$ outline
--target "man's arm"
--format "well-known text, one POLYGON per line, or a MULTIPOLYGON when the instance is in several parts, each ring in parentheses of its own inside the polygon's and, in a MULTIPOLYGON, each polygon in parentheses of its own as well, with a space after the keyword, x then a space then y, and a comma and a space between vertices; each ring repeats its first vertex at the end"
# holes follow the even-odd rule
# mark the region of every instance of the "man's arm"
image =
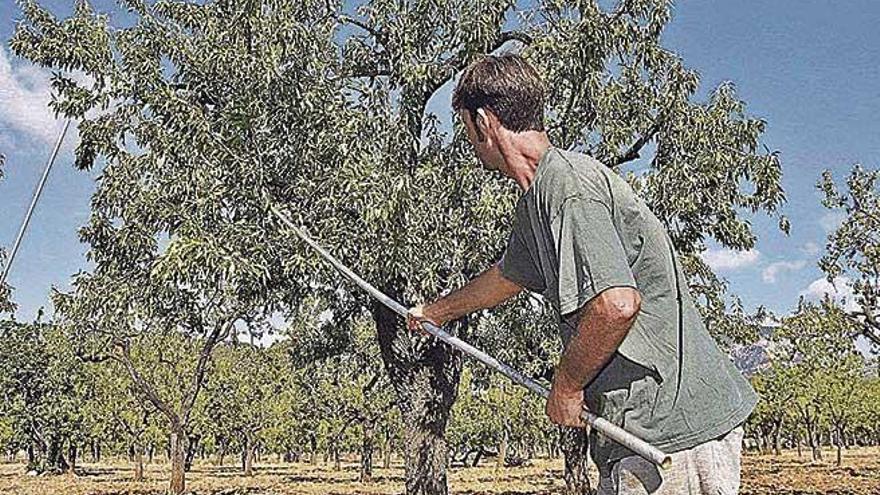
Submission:
POLYGON ((493 307, 519 293, 523 288, 503 276, 499 267, 495 264, 460 288, 428 305, 411 308, 407 326, 412 330, 420 330, 420 322, 426 320, 440 325, 479 310, 493 307))
POLYGON ((561 359, 554 375, 550 396, 547 403, 546 412, 553 422, 566 426, 584 426, 580 416, 583 405, 583 389, 600 371, 619 347, 631 328, 640 309, 641 299, 638 290, 628 287, 615 287, 604 291, 590 301, 579 320, 577 333, 571 340, 561 359))

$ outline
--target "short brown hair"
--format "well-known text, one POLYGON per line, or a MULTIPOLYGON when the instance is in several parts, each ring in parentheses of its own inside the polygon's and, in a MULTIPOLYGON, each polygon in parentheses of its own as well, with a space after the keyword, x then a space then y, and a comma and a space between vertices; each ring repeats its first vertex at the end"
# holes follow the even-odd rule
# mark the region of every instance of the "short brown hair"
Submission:
POLYGON ((495 114, 506 129, 515 132, 520 132, 530 130, 543 131, 544 85, 537 71, 521 56, 513 53, 496 55, 486 55, 471 63, 463 72, 453 94, 452 101, 453 109, 457 111, 464 109, 470 112, 472 118, 476 123, 476 111, 480 108, 487 108, 495 114))

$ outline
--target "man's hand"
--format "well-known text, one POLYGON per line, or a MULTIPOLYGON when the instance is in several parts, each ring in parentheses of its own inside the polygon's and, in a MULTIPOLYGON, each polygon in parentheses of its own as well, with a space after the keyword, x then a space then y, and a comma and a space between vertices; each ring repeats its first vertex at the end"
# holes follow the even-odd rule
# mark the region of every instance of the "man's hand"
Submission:
POLYGON ((422 322, 429 322, 434 324, 439 327, 443 323, 437 318, 430 314, 430 309, 421 304, 409 309, 407 317, 407 327, 412 333, 417 331, 426 336, 429 335, 422 326, 422 322))
POLYGON ((580 416, 584 407, 584 391, 580 388, 576 386, 572 386, 558 371, 554 378, 550 393, 546 406, 546 413, 551 421, 556 424, 563 426, 574 427, 584 427, 585 423, 580 416))

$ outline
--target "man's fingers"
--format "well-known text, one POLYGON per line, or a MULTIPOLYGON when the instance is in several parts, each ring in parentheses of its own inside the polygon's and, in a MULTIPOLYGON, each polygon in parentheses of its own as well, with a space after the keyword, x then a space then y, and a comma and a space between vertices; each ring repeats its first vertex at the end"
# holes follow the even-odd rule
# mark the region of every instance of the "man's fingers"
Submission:
POLYGON ((425 330, 423 323, 427 322, 434 323, 426 317, 424 313, 424 309, 423 305, 419 305, 410 309, 407 315, 407 327, 410 332, 415 332, 417 331, 424 336, 431 336, 431 334, 425 330))

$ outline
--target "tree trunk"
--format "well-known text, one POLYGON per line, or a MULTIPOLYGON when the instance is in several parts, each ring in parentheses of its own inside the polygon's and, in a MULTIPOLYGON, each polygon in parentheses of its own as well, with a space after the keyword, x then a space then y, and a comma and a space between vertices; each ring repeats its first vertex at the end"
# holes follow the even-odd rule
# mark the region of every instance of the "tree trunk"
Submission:
POLYGON ((821 441, 821 432, 817 431, 817 428, 813 427, 813 428, 808 429, 808 434, 811 450, 811 454, 813 462, 817 461, 822 460, 821 441))
POLYGON ((360 482, 367 483, 372 481, 372 467, 375 438, 374 429, 375 431, 375 423, 373 419, 368 418, 361 423, 362 429, 361 464, 360 475, 360 482))
POLYGON ((779 456, 781 453, 780 439, 781 433, 781 424, 777 424, 774 426, 773 437, 773 448, 775 456, 779 456))
MULTIPOLYGON (((476 449, 472 465, 470 466, 474 467, 477 467, 484 454, 484 450, 481 446, 480 448, 476 449)), ((466 454, 465 459, 467 456, 466 454)))
POLYGON ((187 436, 187 440, 185 460, 185 471, 189 472, 192 468, 195 456, 202 435, 196 435, 194 436, 187 436))
POLYGON ((588 433, 585 428, 561 428, 561 446, 564 456, 564 479, 566 484, 565 495, 590 495, 592 491, 589 475, 589 449, 590 445, 588 433))
POLYGON ((383 464, 383 469, 388 469, 391 467, 393 448, 392 436, 391 436, 390 432, 386 431, 386 440, 384 453, 383 464))
POLYGON ((310 436, 311 453, 309 462, 313 465, 317 463, 318 454, 318 450, 317 439, 313 432, 310 436))
POLYGON ((135 459, 134 482, 140 482, 144 481, 144 448, 142 445, 135 443, 135 459))
MULTIPOLYGON (((452 405, 455 399, 461 372, 461 356, 438 341, 426 342, 422 349, 415 351, 402 319, 379 303, 373 303, 372 314, 376 324, 379 344, 385 368, 394 387, 404 424, 404 458, 406 495, 446 495, 448 491, 446 470, 448 451, 445 432, 452 405)), ((388 287, 383 287, 391 297, 400 296, 388 287)), ((467 326, 459 323, 458 328, 463 331, 467 326)))
POLYGON ((176 495, 180 495, 184 493, 185 487, 186 440, 186 435, 182 428, 177 428, 175 432, 171 433, 169 445, 169 454, 171 462, 171 474, 169 484, 169 493, 176 495))
POLYGON ((505 462, 507 453, 508 443, 508 436, 506 428, 502 433, 502 437, 498 449, 498 455, 496 461, 496 467, 501 468, 505 467, 505 462))
POLYGON ((68 471, 70 474, 74 474, 78 457, 78 450, 76 442, 70 440, 68 447, 68 464, 69 462, 68 471))
POLYGON ((63 448, 64 441, 60 438, 53 438, 50 443, 47 455, 45 470, 60 473, 66 472, 70 466, 64 457, 63 448))
POLYGON ((255 446, 251 439, 246 437, 244 440, 244 445, 242 453, 243 474, 248 477, 253 476, 253 466, 254 462, 255 446))
POLYGON ((842 454, 843 434, 839 427, 836 431, 836 466, 839 467, 842 465, 842 454))

